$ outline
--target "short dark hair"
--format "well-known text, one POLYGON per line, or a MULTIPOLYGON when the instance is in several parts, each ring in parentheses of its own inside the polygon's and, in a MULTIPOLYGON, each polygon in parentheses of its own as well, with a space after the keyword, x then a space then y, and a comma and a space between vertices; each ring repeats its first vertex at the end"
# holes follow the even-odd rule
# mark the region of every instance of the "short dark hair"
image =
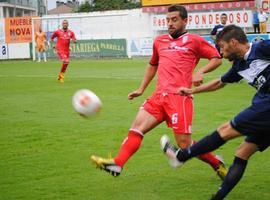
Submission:
POLYGON ((243 44, 248 43, 248 41, 247 37, 245 33, 242 29, 241 27, 234 25, 227 25, 229 26, 225 26, 223 30, 218 33, 216 37, 216 43, 218 43, 222 40, 226 42, 228 42, 232 39, 236 39, 238 42, 243 44))
POLYGON ((168 7, 168 12, 173 12, 177 11, 179 12, 179 16, 183 19, 185 19, 189 16, 188 15, 186 8, 184 6, 178 5, 174 4, 176 5, 172 5, 168 7))
POLYGON ((227 14, 226 13, 222 13, 221 16, 226 16, 227 18, 227 14))

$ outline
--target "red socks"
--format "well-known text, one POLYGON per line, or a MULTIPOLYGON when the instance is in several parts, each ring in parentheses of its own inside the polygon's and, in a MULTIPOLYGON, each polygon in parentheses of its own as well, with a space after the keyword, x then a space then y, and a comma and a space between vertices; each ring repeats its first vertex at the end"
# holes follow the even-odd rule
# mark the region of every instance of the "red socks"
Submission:
POLYGON ((118 166, 123 167, 128 160, 140 147, 143 137, 143 133, 142 133, 139 131, 134 129, 130 129, 128 135, 124 140, 121 146, 118 154, 114 159, 115 162, 118 166))
POLYGON ((65 73, 66 70, 68 65, 67 63, 64 63, 62 64, 61 73, 65 73))
MULTIPOLYGON (((221 161, 218 159, 216 157, 213 153, 209 152, 209 153, 199 155, 198 158, 203 161, 207 163, 215 170, 219 167, 221 161)), ((193 143, 196 143, 196 141, 193 141, 193 143)))

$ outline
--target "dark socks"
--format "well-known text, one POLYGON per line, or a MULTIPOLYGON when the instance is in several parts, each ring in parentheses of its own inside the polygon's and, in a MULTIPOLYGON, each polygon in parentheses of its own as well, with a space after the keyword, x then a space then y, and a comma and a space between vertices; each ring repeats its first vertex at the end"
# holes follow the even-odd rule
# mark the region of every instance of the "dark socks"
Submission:
POLYGON ((238 157, 235 157, 234 161, 228 172, 228 173, 223 182, 219 190, 216 194, 212 199, 215 200, 223 200, 228 194, 236 185, 239 182, 243 175, 247 165, 247 160, 244 160, 238 157))
POLYGON ((226 141, 225 141, 222 139, 217 131, 216 131, 212 133, 212 134, 205 137, 199 141, 195 144, 186 149, 180 150, 177 155, 177 159, 181 162, 184 162, 189 159, 196 156, 210 152, 218 148, 223 145, 226 141))

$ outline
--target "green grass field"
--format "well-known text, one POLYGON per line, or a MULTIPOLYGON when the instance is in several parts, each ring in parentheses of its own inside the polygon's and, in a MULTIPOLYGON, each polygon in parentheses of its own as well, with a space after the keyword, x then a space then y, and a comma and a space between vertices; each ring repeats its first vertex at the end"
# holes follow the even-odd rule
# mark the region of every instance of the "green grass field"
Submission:
MULTIPOLYGON (((66 75, 66 80, 64 84, 58 83, 56 79, 60 66, 60 62, 37 63, 29 61, 18 61, 0 62, 0 188, 0 200, 22 199, 27 200, 47 199, 94 200, 159 200, 168 199, 191 200, 207 200, 218 188, 221 182, 209 166, 196 159, 186 163, 182 168, 176 169, 170 168, 165 157, 159 148, 159 138, 166 133, 173 139, 172 131, 163 124, 150 132, 145 138, 141 148, 125 167, 120 177, 115 178, 95 168, 89 161, 89 156, 94 153, 103 156, 116 154, 139 107, 146 97, 150 95, 154 87, 154 81, 143 96, 138 98, 131 102, 127 100, 127 94, 138 87, 148 60, 144 59, 134 59, 130 60, 83 60, 72 61, 66 75), (82 88, 88 88, 94 91, 101 99, 103 103, 103 108, 100 114, 93 118, 85 119, 76 114, 71 105, 71 98, 75 91, 82 88)), ((249 87, 245 82, 228 86, 219 92, 195 95, 195 116, 193 130, 195 139, 199 139, 215 130, 217 126, 228 120, 245 107, 249 105, 255 90, 249 87)), ((243 179, 227 199, 236 200, 269 200, 270 168, 269 151, 257 154, 251 159, 243 179)), ((229 142, 215 152, 222 155, 228 165, 232 162, 235 150, 244 138, 229 142)), ((206 76, 205 80, 218 77, 229 68, 229 64, 225 63, 217 70, 206 76)))

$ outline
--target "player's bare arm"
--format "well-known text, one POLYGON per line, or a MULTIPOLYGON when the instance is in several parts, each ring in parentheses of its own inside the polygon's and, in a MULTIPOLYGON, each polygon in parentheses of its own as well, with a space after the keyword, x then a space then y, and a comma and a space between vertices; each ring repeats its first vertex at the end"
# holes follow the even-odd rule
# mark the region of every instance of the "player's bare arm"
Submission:
POLYGON ((191 88, 180 87, 178 91, 179 94, 184 95, 189 95, 204 92, 208 92, 217 90, 223 88, 226 84, 221 82, 221 80, 219 79, 214 79, 205 84, 203 84, 197 87, 193 88, 189 89, 191 88))
POLYGON ((151 81, 154 77, 157 71, 157 66, 154 66, 149 64, 146 68, 145 71, 144 77, 139 88, 136 90, 128 94, 128 99, 131 100, 134 98, 142 95, 144 91, 147 87, 151 81))
POLYGON ((222 64, 222 60, 219 58, 212 58, 206 65, 202 67, 194 74, 193 73, 193 77, 192 81, 194 86, 198 86, 202 84, 203 82, 203 74, 206 73, 210 72, 214 70, 219 66, 222 64))
POLYGON ((216 36, 214 35, 210 35, 211 38, 214 42, 216 40, 216 36))
POLYGON ((55 39, 57 37, 56 32, 54 32, 51 37, 50 40, 50 46, 51 44, 52 48, 56 48, 54 41, 54 37, 55 39))

